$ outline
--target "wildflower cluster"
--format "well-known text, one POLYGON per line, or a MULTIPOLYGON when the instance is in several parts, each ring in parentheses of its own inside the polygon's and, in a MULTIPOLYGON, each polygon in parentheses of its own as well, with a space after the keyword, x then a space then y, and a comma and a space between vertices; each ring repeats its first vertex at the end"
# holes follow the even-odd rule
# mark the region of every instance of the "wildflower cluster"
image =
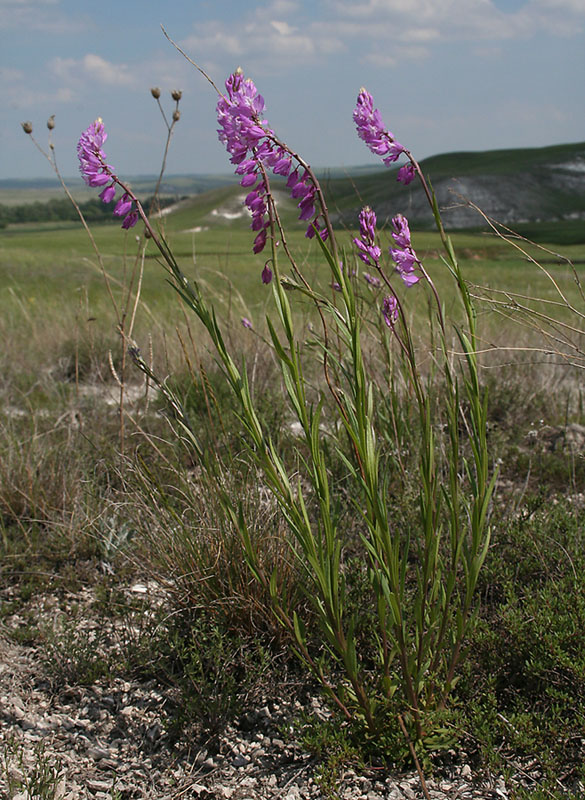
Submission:
POLYGON ((328 236, 325 226, 319 227, 320 213, 316 213, 316 188, 307 170, 297 166, 293 169, 293 157, 289 150, 276 139, 266 120, 261 119, 265 108, 264 100, 251 79, 245 79, 240 69, 229 76, 225 84, 227 94, 220 97, 217 106, 217 116, 220 127, 218 131, 219 138, 225 145, 232 163, 236 165, 235 173, 241 176, 240 184, 250 190, 245 199, 245 203, 252 215, 251 227, 256 233, 253 248, 254 253, 260 253, 265 247, 270 226, 267 173, 270 169, 273 174, 288 178, 286 184, 292 198, 298 200, 299 220, 310 221, 306 234, 310 239, 315 233, 315 228, 323 240, 328 236))
MULTIPOLYGON (((420 276, 415 273, 416 265, 420 263, 411 243, 411 235, 407 219, 403 215, 399 214, 392 219, 392 236, 395 246, 389 248, 389 253, 396 266, 396 270, 408 287, 420 281, 420 276)), ((358 257, 366 264, 379 270, 380 266, 381 249, 376 243, 376 235, 375 228, 377 220, 375 212, 366 205, 359 214, 360 236, 352 239, 358 251, 358 257)), ((364 277, 369 286, 380 287, 380 279, 365 272, 364 277)))
MULTIPOLYGON (((92 187, 105 186, 99 196, 104 203, 109 203, 115 198, 118 182, 111 165, 107 165, 106 156, 103 146, 107 138, 107 134, 102 120, 99 118, 82 133, 77 146, 77 152, 80 164, 80 169, 85 183, 92 187)), ((123 217, 122 228, 128 229, 134 226, 138 220, 138 213, 133 207, 133 200, 128 193, 124 192, 114 208, 114 216, 123 217)))
MULTIPOLYGON (((402 154, 408 151, 396 140, 391 132, 385 128, 379 110, 373 108, 373 99, 371 95, 364 87, 359 93, 353 114, 353 118, 357 128, 358 135, 375 155, 383 156, 383 162, 388 166, 397 161, 402 154)), ((399 169, 397 180, 407 186, 415 177, 414 165, 410 162, 399 169)))

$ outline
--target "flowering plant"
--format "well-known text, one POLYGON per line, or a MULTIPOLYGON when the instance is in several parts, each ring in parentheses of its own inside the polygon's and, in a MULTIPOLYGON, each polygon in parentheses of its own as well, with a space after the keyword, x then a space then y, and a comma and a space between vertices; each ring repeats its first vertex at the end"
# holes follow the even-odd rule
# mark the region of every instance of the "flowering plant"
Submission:
MULTIPOLYGON (((262 282, 271 284, 276 319, 267 318, 270 344, 281 368, 287 400, 301 432, 299 463, 302 477, 290 475, 252 396, 246 364, 238 366, 223 334, 221 322, 196 281, 188 281, 166 243, 153 229, 137 198, 115 175, 102 150, 107 136, 99 119, 82 135, 78 149, 82 173, 90 186, 106 186, 100 196, 111 198, 118 185, 124 192, 116 207, 127 228, 140 217, 163 257, 176 291, 206 327, 221 364, 249 442, 249 456, 258 466, 289 530, 291 547, 300 564, 319 629, 321 649, 335 664, 333 670, 313 646, 316 636, 296 609, 290 609, 278 592, 278 576, 265 574, 243 509, 224 496, 224 509, 241 536, 251 573, 269 592, 273 613, 290 635, 295 651, 347 719, 363 723, 372 736, 397 723, 411 741, 430 743, 434 732, 433 714, 448 702, 473 614, 474 588, 489 545, 489 510, 495 475, 490 472, 486 434, 486 397, 479 380, 474 310, 451 243, 442 224, 436 201, 415 159, 385 127, 368 91, 361 89, 353 115, 360 139, 389 166, 403 154, 409 162, 398 171, 398 180, 405 184, 418 177, 430 202, 445 249, 445 260, 460 296, 466 324, 456 329, 464 358, 458 366, 447 348, 450 337, 435 284, 414 250, 408 222, 399 212, 392 218, 389 256, 410 297, 426 288, 434 305, 432 325, 439 328, 439 346, 433 355, 441 376, 441 391, 436 393, 420 369, 417 350, 403 307, 405 301, 384 265, 375 212, 366 206, 359 215, 359 235, 353 239, 357 258, 371 270, 363 275, 375 298, 382 292, 378 347, 395 350, 405 387, 390 373, 386 389, 396 409, 408 398, 419 430, 417 528, 409 534, 395 524, 396 500, 390 495, 384 446, 392 439, 378 409, 386 402, 364 350, 365 326, 351 267, 352 256, 340 253, 322 188, 307 162, 280 140, 264 118, 265 104, 254 83, 238 70, 228 77, 217 104, 218 132, 243 187, 249 190, 244 202, 250 212, 255 255, 270 247, 271 255, 262 268, 262 282), (344 530, 338 514, 322 424, 325 408, 328 415, 327 434, 341 460, 351 485, 349 492, 362 520, 358 543, 370 590, 375 622, 375 658, 365 662, 356 633, 359 621, 349 610, 344 577, 344 530), (283 177, 302 221, 308 223, 305 235, 316 240, 336 292, 331 299, 305 277, 288 244, 271 189, 271 174, 283 177), (289 298, 291 289, 312 300, 321 323, 319 343, 324 382, 317 399, 311 401, 302 338, 297 332, 289 298), (284 276, 277 257, 281 250, 293 274, 284 276), (340 683, 333 677, 340 667, 345 677, 340 683), (461 430, 468 430, 469 443, 461 442, 461 430)), ((200 444, 196 434, 185 420, 184 430, 221 497, 222 483, 212 457, 200 444)), ((134 347, 133 356, 140 369, 150 371, 134 347)))

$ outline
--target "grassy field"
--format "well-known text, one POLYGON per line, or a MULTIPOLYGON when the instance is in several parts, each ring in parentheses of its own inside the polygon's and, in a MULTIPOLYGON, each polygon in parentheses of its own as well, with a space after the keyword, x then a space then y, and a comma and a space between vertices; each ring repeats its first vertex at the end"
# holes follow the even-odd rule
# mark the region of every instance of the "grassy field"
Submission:
MULTIPOLYGON (((247 697, 237 689, 242 660, 225 662, 225 642, 247 643, 251 671, 263 676, 283 662, 283 632, 267 612, 267 601, 245 570, 240 543, 202 479, 192 452, 172 432, 173 411, 126 359, 116 325, 121 318, 127 331, 140 281, 140 294, 132 336, 163 379, 165 375, 207 447, 221 458, 235 503, 244 497, 259 540, 279 525, 261 490, 262 479, 246 462, 241 427, 200 327, 185 314, 150 243, 142 266, 136 228, 126 234, 114 223, 92 229, 102 264, 80 225, 11 226, 0 232, 0 331, 2 338, 0 393, 0 582, 13 599, 0 605, 0 617, 6 621, 19 608, 28 625, 6 629, 14 641, 40 644, 47 639, 27 610, 30 599, 58 583, 64 593, 92 580, 108 598, 128 576, 154 578, 169 589, 161 616, 173 623, 142 633, 123 663, 110 663, 100 676, 141 675, 178 693, 184 711, 167 722, 178 735, 206 741, 245 707, 247 697), (222 692, 220 713, 210 720, 208 707, 218 684, 204 682, 198 694, 176 664, 186 664, 180 648, 195 631, 208 650, 203 668, 235 670, 222 692)), ((445 718, 451 748, 465 748, 478 773, 491 769, 504 773, 514 798, 579 797, 585 780, 585 627, 585 501, 585 412, 582 389, 584 301, 577 281, 584 275, 585 245, 523 245, 524 253, 492 234, 456 232, 452 239, 477 302, 480 335, 486 346, 484 380, 489 389, 491 459, 502 465, 493 510, 493 540, 478 594, 478 623, 452 706, 445 718), (521 314, 524 303, 543 316, 521 314)), ((234 352, 247 357, 262 410, 293 472, 299 459, 271 355, 264 349, 265 315, 271 309, 271 292, 259 280, 265 258, 252 255, 250 233, 233 187, 223 187, 184 203, 164 219, 164 232, 185 274, 198 280, 213 300, 234 352), (243 315, 253 321, 254 332, 241 327, 243 315)), ((367 619, 372 612, 362 570, 352 559, 352 540, 359 530, 359 514, 341 491, 339 503, 348 533, 344 559, 349 594, 364 625, 363 646, 367 648, 367 619)), ((459 316, 450 273, 441 261, 438 235, 424 231, 413 234, 414 246, 436 284, 450 320, 459 316)), ((281 205, 298 265, 312 282, 328 292, 330 280, 317 244, 306 240, 291 208, 281 205)), ((67 649, 70 682, 87 680, 74 638, 58 640, 59 664, 47 658, 47 671, 57 671, 67 649)), ((401 292, 415 332, 429 311, 423 287, 401 292)), ((416 500, 416 485, 406 477, 395 518, 408 529, 416 500)), ((407 749, 391 737, 376 754, 390 768, 409 759, 407 749)), ((292 564, 286 574, 288 597, 302 605, 302 577, 292 564)), ((288 562, 287 549, 267 536, 265 564, 288 562)), ((371 742, 350 733, 352 757, 372 758, 371 742)), ((416 455, 416 428, 407 428, 402 445, 407 459, 416 455)), ((343 465, 334 452, 327 468, 343 488, 343 465)), ((314 719, 321 749, 334 732, 314 719)), ((316 315, 301 304, 299 319, 308 331, 316 315)), ((339 237, 351 265, 351 230, 339 237)), ((424 768, 441 770, 441 755, 430 754, 424 768)), ((107 612, 122 619, 129 609, 113 602, 107 612)), ((377 299, 363 283, 364 303, 377 299)), ((330 765, 333 776, 343 769, 343 759, 330 765)))

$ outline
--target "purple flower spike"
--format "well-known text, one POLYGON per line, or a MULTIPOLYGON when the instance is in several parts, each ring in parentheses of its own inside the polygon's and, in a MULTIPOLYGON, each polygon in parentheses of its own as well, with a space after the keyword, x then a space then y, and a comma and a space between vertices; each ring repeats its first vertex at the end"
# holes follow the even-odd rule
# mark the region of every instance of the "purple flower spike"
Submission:
MULTIPOLYGON (((373 154, 383 157, 383 162, 388 166, 394 163, 406 150, 395 138, 392 132, 385 128, 379 109, 374 109, 372 96, 366 89, 362 88, 359 93, 353 114, 353 118, 357 128, 358 135, 366 144, 373 154)), ((411 163, 400 169, 397 180, 405 184, 411 183, 416 174, 411 163)))
POLYGON ((392 236, 397 247, 395 248, 389 248, 389 252, 396 265, 396 270, 400 275, 407 286, 412 286, 420 280, 420 276, 415 273, 416 266, 420 263, 411 243, 411 236, 407 220, 403 215, 399 214, 392 219, 392 225, 393 229, 392 236))
POLYGON ((411 235, 407 219, 401 214, 397 214, 392 220, 392 236, 396 244, 400 247, 404 249, 411 247, 411 235))
MULTIPOLYGON (((80 164, 80 169, 84 180, 90 187, 105 186, 98 196, 105 203, 109 203, 114 199, 116 192, 116 185, 120 183, 113 172, 113 168, 106 163, 106 156, 102 148, 107 137, 102 120, 98 119, 82 133, 77 146, 77 151, 80 164)), ((137 210, 133 210, 134 199, 129 193, 125 192, 117 202, 113 212, 115 216, 124 217, 121 228, 128 229, 136 225, 139 215, 137 210)))
POLYGON ((86 184, 92 187, 102 186, 111 181, 112 175, 112 169, 106 162, 106 157, 103 147, 107 137, 102 119, 100 117, 82 133, 77 146, 77 152, 82 176, 86 184))
POLYGON ((388 327, 393 327, 398 319, 398 306, 396 298, 393 296, 386 296, 383 301, 382 312, 384 319, 388 327))
MULTIPOLYGON (((267 181, 260 176, 269 172, 287 178, 286 185, 294 199, 298 199, 299 218, 302 222, 315 218, 316 189, 308 166, 300 178, 298 160, 284 145, 279 145, 266 120, 262 118, 265 108, 264 100, 251 80, 245 78, 239 68, 226 81, 226 94, 221 96, 217 104, 218 134, 220 140, 224 143, 239 176, 241 186, 255 189, 247 194, 245 204, 252 213, 251 228, 257 233, 253 247, 254 253, 261 253, 266 243, 266 216, 270 213, 267 181)), ((327 237, 327 232, 324 228, 318 233, 324 241, 327 237)))
POLYGON ((370 207, 366 206, 361 211, 359 217, 361 238, 357 237, 352 239, 358 250, 358 257, 366 264, 373 267, 378 268, 381 255, 381 250, 375 241, 375 236, 376 216, 374 212, 370 207))

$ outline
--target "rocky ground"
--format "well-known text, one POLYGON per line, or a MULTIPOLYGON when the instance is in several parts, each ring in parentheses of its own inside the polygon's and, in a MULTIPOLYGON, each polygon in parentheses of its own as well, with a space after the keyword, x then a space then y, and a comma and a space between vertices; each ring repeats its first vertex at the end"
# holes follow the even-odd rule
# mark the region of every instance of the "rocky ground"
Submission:
MULTIPOLYGON (((91 664, 91 650, 81 654, 79 642, 94 643, 97 651, 108 641, 110 663, 122 639, 116 632, 121 620, 96 613, 95 590, 89 587, 78 592, 48 591, 30 598, 25 605, 14 602, 16 587, 2 589, 4 614, 0 630, 0 796, 17 800, 36 797, 64 800, 83 798, 153 798, 185 798, 247 800, 300 800, 304 798, 338 797, 350 800, 411 800, 424 797, 418 773, 390 774, 384 765, 361 770, 357 765, 342 767, 332 783, 323 778, 323 762, 300 746, 293 722, 303 709, 289 686, 280 688, 278 697, 264 695, 244 718, 226 728, 213 743, 187 736, 173 743, 165 723, 168 694, 156 681, 125 680, 119 677, 99 676, 89 685, 77 684, 71 659, 84 657, 91 664), (53 629, 62 630, 61 638, 50 643, 37 633, 53 629), (73 628, 63 626, 63 617, 76 620, 73 628), (65 630, 76 634, 66 642, 65 630)), ((508 790, 501 776, 473 775, 464 753, 457 755, 452 764, 427 780, 428 795, 434 800, 508 797, 508 790)), ((306 707, 321 718, 328 714, 318 698, 307 697, 306 707)), ((126 588, 128 594, 148 594, 152 585, 136 583, 126 588)))

